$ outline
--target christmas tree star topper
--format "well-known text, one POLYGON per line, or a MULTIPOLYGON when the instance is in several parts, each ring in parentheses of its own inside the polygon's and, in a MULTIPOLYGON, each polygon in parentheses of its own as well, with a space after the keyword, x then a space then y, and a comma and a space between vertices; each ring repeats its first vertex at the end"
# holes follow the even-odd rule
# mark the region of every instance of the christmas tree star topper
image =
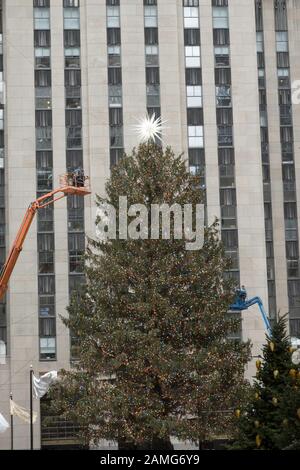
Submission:
POLYGON ((139 139, 141 143, 146 143, 149 141, 155 142, 156 138, 162 141, 161 136, 162 131, 166 127, 162 125, 167 121, 162 121, 161 117, 155 118, 155 113, 151 117, 147 114, 145 117, 139 120, 139 124, 134 126, 134 130, 137 132, 139 139))

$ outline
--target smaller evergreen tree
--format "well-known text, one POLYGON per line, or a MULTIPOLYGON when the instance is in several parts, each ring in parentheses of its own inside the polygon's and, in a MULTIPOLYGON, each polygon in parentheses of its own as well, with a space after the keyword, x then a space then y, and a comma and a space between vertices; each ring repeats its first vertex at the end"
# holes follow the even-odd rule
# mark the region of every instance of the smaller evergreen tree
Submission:
POLYGON ((246 406, 236 410, 237 426, 237 436, 232 448, 253 450, 257 449, 268 450, 275 450, 291 448, 297 448, 300 443, 300 368, 292 363, 292 350, 289 339, 286 333, 286 317, 282 317, 274 324, 270 336, 267 336, 267 342, 263 348, 263 357, 256 361, 257 372, 250 399, 246 406))

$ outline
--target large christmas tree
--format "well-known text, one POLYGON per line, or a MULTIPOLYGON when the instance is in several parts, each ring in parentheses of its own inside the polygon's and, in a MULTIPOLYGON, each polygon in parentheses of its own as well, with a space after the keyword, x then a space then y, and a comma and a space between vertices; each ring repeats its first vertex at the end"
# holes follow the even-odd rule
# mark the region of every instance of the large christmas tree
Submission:
MULTIPOLYGON (((82 426, 82 431, 88 441, 101 439, 118 440, 122 447, 165 449, 171 448, 170 435, 185 440, 197 441, 228 431, 234 409, 244 386, 244 368, 249 358, 249 345, 232 341, 227 337, 239 327, 239 321, 228 317, 227 311, 232 299, 232 288, 223 276, 229 265, 219 240, 217 223, 205 229, 205 241, 202 250, 186 251, 186 240, 174 239, 174 231, 171 223, 171 240, 145 239, 130 240, 90 241, 87 257, 86 288, 69 303, 69 319, 64 322, 78 338, 80 350, 76 369, 64 373, 57 405, 68 417, 82 426)), ((127 196, 129 204, 144 204, 150 211, 150 204, 200 204, 203 198, 198 179, 190 175, 181 157, 175 157, 170 148, 164 150, 158 145, 148 141, 123 159, 113 170, 106 187, 107 201, 119 211, 119 196, 127 196)), ((104 201, 98 197, 98 205, 104 201)))
POLYGON ((244 409, 238 409, 236 413, 237 417, 238 433, 233 448, 238 449, 248 449, 277 450, 289 448, 300 449, 300 367, 292 362, 293 349, 286 333, 286 317, 281 317, 272 328, 271 335, 267 338, 267 342, 263 349, 263 357, 256 362, 257 372, 253 387, 251 399, 244 409))

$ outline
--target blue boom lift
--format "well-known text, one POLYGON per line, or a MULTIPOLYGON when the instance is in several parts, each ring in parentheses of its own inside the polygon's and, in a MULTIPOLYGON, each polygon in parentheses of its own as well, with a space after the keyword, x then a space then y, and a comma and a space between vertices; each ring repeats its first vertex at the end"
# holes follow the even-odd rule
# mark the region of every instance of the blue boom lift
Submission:
POLYGON ((230 310, 235 311, 241 311, 246 310, 250 307, 256 304, 258 305, 267 331, 270 336, 271 330, 271 326, 267 315, 265 310, 261 299, 257 296, 247 300, 247 292, 244 286, 240 287, 242 288, 236 290, 236 297, 234 303, 230 306, 230 310))

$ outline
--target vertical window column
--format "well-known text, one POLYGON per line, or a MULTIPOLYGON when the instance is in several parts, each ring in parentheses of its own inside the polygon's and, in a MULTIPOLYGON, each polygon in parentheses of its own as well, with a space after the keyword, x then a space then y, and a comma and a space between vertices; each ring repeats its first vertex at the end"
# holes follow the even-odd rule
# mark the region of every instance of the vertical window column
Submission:
MULTIPOLYGON (((6 232, 5 217, 5 180, 4 167, 5 163, 4 152, 4 97, 5 89, 3 73, 3 36, 2 13, 2 1, 0 1, 0 271, 5 261, 6 255, 5 230, 6 232)), ((6 300, 5 298, 0 301, 0 340, 7 344, 7 330, 6 307, 6 300)))
POLYGON ((285 232, 289 307, 290 331, 292 336, 300 335, 300 286, 299 253, 298 214, 296 192, 295 168, 294 153, 294 136, 292 112, 289 47, 287 11, 287 4, 286 0, 274 0, 275 27, 278 83, 278 97, 280 122, 283 190, 284 202, 285 232))
POLYGON ((121 51, 120 7, 120 0, 106 0, 107 28, 107 42, 108 64, 108 77, 109 115, 110 137, 110 163, 111 167, 117 164, 122 157, 124 152, 123 129, 123 113, 122 90, 122 74, 121 51))
POLYGON ((205 191, 205 166, 203 110, 202 97, 202 76, 201 63, 200 40, 199 7, 199 0, 183 0, 184 35, 185 57, 186 96, 187 104, 188 147, 190 173, 199 176, 201 180, 201 186, 205 191))
POLYGON ((232 265, 228 275, 235 280, 238 285, 240 283, 239 268, 238 239, 237 214, 236 186, 235 175, 235 158, 233 132, 233 112, 231 94, 230 42, 228 0, 212 0, 213 24, 213 33, 215 64, 216 109, 218 141, 219 174, 220 190, 221 216, 221 234, 227 256, 232 259, 232 265))
POLYGON ((147 110, 149 116, 155 115, 156 120, 161 115, 160 102, 160 82, 159 59, 158 21, 157 0, 144 0, 144 17, 145 39, 145 52, 146 74, 146 88, 147 110))
MULTIPOLYGON (((68 173, 78 169, 83 169, 82 128, 82 115, 81 72, 80 9, 79 0, 63 0, 64 42, 65 72, 65 114, 66 136, 66 165, 68 173)), ((84 205, 84 198, 76 195, 69 195, 67 201, 68 225, 69 276, 69 294, 79 289, 81 285, 85 282, 83 257, 85 248, 84 205)), ((77 353, 77 339, 74 333, 71 331, 71 359, 76 359, 77 353)))
POLYGON ((259 98, 260 120, 261 142, 261 150, 263 177, 265 225, 266 254, 268 289, 268 311, 270 319, 275 319, 277 315, 276 298, 275 271, 274 253, 273 230, 271 189, 270 168, 269 141, 268 119, 267 112, 267 98, 266 91, 265 68, 264 46, 263 27, 263 21, 262 0, 255 0, 256 24, 257 57, 258 69, 258 78, 259 98))
MULTIPOLYGON (((34 44, 35 66, 35 99, 36 147, 37 196, 37 198, 53 190, 52 128, 51 68, 51 43, 50 20, 50 0, 34 0, 34 44)), ((38 212, 38 231, 37 235, 38 267, 39 324, 40 348, 40 360, 56 360, 56 323, 55 300, 54 237, 54 229, 53 206, 49 207, 38 212)))

